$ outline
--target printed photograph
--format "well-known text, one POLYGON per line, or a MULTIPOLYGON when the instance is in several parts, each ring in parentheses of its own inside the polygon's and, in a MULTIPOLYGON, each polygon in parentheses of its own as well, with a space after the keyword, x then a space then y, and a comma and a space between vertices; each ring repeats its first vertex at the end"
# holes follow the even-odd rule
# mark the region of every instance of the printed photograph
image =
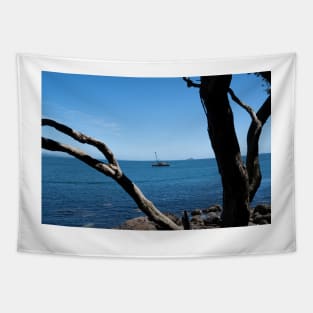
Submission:
POLYGON ((123 230, 157 231, 164 230, 192 230, 231 227, 263 227, 271 222, 271 72, 266 72, 190 77, 157 78, 117 77, 61 73, 42 71, 42 224, 57 225, 61 227, 84 227, 123 230))

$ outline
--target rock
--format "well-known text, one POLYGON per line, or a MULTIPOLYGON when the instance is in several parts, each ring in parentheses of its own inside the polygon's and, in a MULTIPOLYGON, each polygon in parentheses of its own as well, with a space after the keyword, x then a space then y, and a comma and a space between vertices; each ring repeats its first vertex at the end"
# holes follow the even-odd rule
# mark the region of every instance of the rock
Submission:
POLYGON ((139 217, 131 219, 126 221, 121 225, 117 227, 117 229, 130 230, 157 230, 157 229, 154 223, 150 221, 147 217, 143 216, 144 217, 139 217))
MULTIPOLYGON (((131 219, 130 219, 126 221, 122 224, 115 229, 134 230, 158 230, 159 228, 158 226, 147 217, 146 216, 143 216, 131 219)), ((171 213, 164 213, 164 215, 165 215, 177 224, 177 225, 182 226, 182 223, 180 219, 175 215, 171 213)))
POLYGON ((260 225, 265 224, 269 224, 267 220, 266 219, 262 219, 257 223, 260 225))
POLYGON ((200 209, 196 209, 192 211, 191 212, 192 217, 193 216, 200 215, 202 214, 202 211, 200 209))
POLYGON ((193 226, 202 225, 204 224, 201 215, 196 215, 192 217, 190 221, 193 229, 194 228, 196 228, 193 226))
POLYGON ((271 223, 271 214, 265 214, 267 215, 263 215, 263 218, 269 222, 267 223, 271 223))
POLYGON ((262 218, 263 215, 258 212, 254 213, 253 212, 252 219, 252 220, 256 220, 257 219, 262 218))
POLYGON ((175 215, 171 213, 164 213, 164 215, 165 215, 178 225, 181 226, 182 226, 182 222, 180 218, 175 215))
POLYGON ((194 215, 191 219, 190 221, 193 223, 197 223, 201 222, 202 224, 203 220, 201 217, 201 215, 194 215))
POLYGON ((262 215, 265 215, 271 213, 271 209, 270 205, 264 204, 260 204, 262 205, 257 205, 254 209, 254 214, 258 213, 262 215))
POLYGON ((253 221, 254 223, 259 224, 265 224, 264 222, 265 220, 266 224, 270 224, 271 222, 271 214, 262 215, 258 213, 257 212, 254 216, 253 221))
POLYGON ((192 217, 190 221, 191 227, 193 229, 201 229, 205 228, 204 222, 202 218, 201 219, 201 215, 196 215, 192 217))
POLYGON ((251 219, 253 223, 258 224, 270 224, 271 222, 271 206, 267 204, 258 204, 260 205, 256 205, 250 216, 250 221, 251 219))
POLYGON ((216 204, 217 205, 214 205, 210 207, 203 210, 203 213, 217 212, 221 213, 222 211, 222 210, 221 206, 216 204))
POLYGON ((204 224, 207 225, 212 225, 212 224, 216 225, 220 225, 221 221, 221 220, 220 216, 217 213, 211 212, 207 215, 209 216, 204 220, 204 224))
POLYGON ((205 214, 206 214, 210 212, 209 209, 211 208, 206 208, 201 211, 205 214))

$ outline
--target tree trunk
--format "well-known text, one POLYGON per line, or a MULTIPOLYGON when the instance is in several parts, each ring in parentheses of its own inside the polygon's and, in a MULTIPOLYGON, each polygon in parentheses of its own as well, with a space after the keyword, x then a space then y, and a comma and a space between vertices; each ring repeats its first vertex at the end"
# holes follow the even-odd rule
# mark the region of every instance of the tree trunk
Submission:
POLYGON ((265 101, 259 110, 256 115, 260 124, 258 124, 252 121, 248 131, 247 138, 247 154, 246 165, 248 173, 249 179, 249 201, 252 201, 261 183, 262 178, 260 166, 259 161, 259 140, 262 130, 263 126, 271 114, 271 97, 269 96, 265 101))
POLYGON ((248 225, 249 219, 249 181, 247 172, 242 160, 239 146, 234 126, 233 115, 228 99, 227 95, 232 77, 231 75, 223 75, 219 76, 201 76, 200 93, 201 100, 206 113, 208 125, 208 132, 215 155, 220 175, 221 175, 223 190, 223 201, 222 224, 224 227, 235 226, 244 226, 248 225))

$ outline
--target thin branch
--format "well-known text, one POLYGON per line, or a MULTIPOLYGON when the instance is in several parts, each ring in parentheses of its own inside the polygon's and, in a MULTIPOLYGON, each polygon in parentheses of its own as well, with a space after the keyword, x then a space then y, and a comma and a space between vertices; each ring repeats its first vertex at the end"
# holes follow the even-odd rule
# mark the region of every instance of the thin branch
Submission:
POLYGON ((116 175, 116 171, 107 164, 104 163, 94 158, 93 158, 84 152, 78 149, 62 143, 49 139, 42 137, 42 148, 47 150, 54 151, 58 151, 67 153, 82 161, 93 168, 106 175, 106 176, 115 177, 116 175))
POLYGON ((183 76, 183 80, 187 83, 187 87, 189 88, 191 87, 200 88, 201 84, 193 82, 190 78, 184 77, 183 76))
MULTIPOLYGON (((191 87, 200 88, 201 86, 201 84, 193 82, 190 78, 184 77, 183 76, 183 80, 187 83, 187 87, 189 88, 191 87)), ((207 114, 207 111, 205 106, 202 100, 201 98, 201 100, 202 106, 204 110, 205 114, 207 114)))
POLYGON ((57 122, 51 119, 42 119, 42 126, 50 126, 65 134, 82 143, 91 145, 97 148, 105 157, 110 164, 117 172, 117 174, 121 174, 118 172, 121 172, 119 164, 111 150, 102 142, 86 135, 75 130, 74 130, 67 126, 63 124, 57 122))
POLYGON ((257 116, 257 115, 253 109, 248 105, 243 102, 235 95, 234 91, 230 88, 229 87, 228 91, 233 101, 246 110, 249 114, 252 119, 258 126, 262 126, 262 125, 257 116))
POLYGON ((201 97, 201 103, 204 111, 207 117, 207 110, 203 99, 201 97))
POLYGON ((122 171, 117 162, 114 155, 105 144, 101 142, 83 134, 72 129, 67 126, 48 119, 43 119, 41 124, 51 126, 80 142, 89 144, 97 147, 106 157, 108 161, 113 163, 108 164, 100 161, 80 150, 71 146, 49 139, 42 137, 42 148, 47 150, 64 152, 73 156, 105 175, 110 177, 116 181, 132 198, 136 203, 141 211, 145 213, 149 218, 163 229, 168 230, 179 230, 182 228, 158 210, 151 201, 148 200, 141 191, 122 171))

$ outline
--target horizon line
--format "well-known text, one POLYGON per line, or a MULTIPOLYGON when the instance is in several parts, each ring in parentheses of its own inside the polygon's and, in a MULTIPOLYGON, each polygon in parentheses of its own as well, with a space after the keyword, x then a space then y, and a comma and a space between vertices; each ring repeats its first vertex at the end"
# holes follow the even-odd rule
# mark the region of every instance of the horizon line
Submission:
MULTIPOLYGON (((207 160, 216 159, 216 157, 209 157, 201 158, 189 157, 191 158, 175 159, 162 159, 161 161, 175 162, 176 161, 184 161, 203 160, 207 160)), ((52 154, 43 152, 41 153, 43 157, 48 157, 67 158, 74 158, 74 159, 76 158, 68 155, 62 155, 52 154)), ((117 159, 117 161, 138 162, 155 162, 155 159, 137 160, 121 159, 117 159)), ((270 154, 272 153, 270 152, 266 152, 262 153, 259 153, 259 155, 270 154)), ((92 157, 99 159, 100 160, 106 160, 103 158, 98 158, 95 156, 92 157)), ((241 157, 245 157, 248 155, 241 155, 241 157)))

